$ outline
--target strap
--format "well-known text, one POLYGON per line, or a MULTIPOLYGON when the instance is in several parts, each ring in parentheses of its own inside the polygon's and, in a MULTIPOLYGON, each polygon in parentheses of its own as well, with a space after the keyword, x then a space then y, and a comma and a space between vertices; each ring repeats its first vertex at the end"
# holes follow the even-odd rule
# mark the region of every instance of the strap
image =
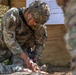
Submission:
POLYGON ((27 25, 27 23, 25 19, 21 9, 19 8, 18 7, 19 13, 19 14, 24 23, 27 25))
POLYGON ((29 26, 28 25, 25 19, 21 9, 19 8, 18 7, 19 14, 24 23, 28 26, 30 30, 34 33, 34 30, 29 26))

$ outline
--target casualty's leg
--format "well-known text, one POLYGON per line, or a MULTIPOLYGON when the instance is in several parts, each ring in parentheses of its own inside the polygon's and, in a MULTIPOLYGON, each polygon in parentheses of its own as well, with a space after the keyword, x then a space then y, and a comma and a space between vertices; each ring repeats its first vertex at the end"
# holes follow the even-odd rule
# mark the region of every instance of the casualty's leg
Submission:
POLYGON ((12 57, 10 61, 11 63, 11 65, 5 65, 1 63, 0 64, 0 74, 7 74, 17 72, 22 72, 23 71, 24 63, 22 59, 17 56, 19 55, 12 55, 12 57))
POLYGON ((5 65, 1 63, 0 64, 0 74, 7 74, 15 72, 19 72, 23 71, 23 67, 22 66, 18 64, 19 65, 15 64, 9 65, 5 65))

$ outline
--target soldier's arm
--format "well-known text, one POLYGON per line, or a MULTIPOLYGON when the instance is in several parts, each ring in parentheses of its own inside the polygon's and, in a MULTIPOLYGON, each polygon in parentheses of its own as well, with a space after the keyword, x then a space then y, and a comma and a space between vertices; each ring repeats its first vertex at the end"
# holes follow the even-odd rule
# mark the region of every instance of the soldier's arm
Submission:
POLYGON ((14 11, 12 9, 7 12, 6 13, 4 16, 3 21, 2 19, 3 29, 3 35, 4 41, 9 49, 13 54, 16 54, 20 56, 24 61, 25 63, 27 58, 28 59, 27 55, 25 54, 24 53, 21 47, 17 41, 16 38, 16 34, 15 31, 17 22, 16 24, 17 21, 15 20, 17 19, 15 15, 12 13, 15 12, 15 8, 14 11))
POLYGON ((44 50, 46 39, 47 41, 47 34, 46 27, 44 26, 42 26, 36 30, 35 35, 36 40, 34 41, 36 41, 36 45, 35 49, 37 53, 36 56, 36 58, 37 56, 40 60, 43 49, 44 50))
POLYGON ((16 39, 15 33, 16 23, 17 25, 16 21, 16 17, 13 13, 13 10, 10 10, 7 12, 6 13, 4 16, 3 21, 2 19, 3 29, 3 37, 5 42, 7 46, 11 51, 14 55, 15 54, 22 53, 23 51, 19 44, 18 43, 16 39))
MULTIPOLYGON (((76 47, 76 19, 75 21, 76 17, 76 13, 75 9, 76 11, 75 5, 76 5, 74 1, 72 1, 72 3, 71 1, 67 7, 66 6, 65 19, 65 25, 67 29, 67 33, 65 37, 65 41, 69 44, 71 45, 69 46, 73 49, 75 49, 76 47), (71 5, 71 6, 70 7, 70 5, 71 5), (68 35, 68 36, 67 37, 67 35, 68 35)), ((68 46, 67 47, 68 49, 68 46)))

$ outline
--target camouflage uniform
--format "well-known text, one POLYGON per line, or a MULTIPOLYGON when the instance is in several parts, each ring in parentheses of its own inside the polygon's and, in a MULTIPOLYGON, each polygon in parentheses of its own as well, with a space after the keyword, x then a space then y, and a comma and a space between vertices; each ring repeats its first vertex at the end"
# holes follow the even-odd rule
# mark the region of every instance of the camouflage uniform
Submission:
POLYGON ((76 0, 64 0, 64 4, 62 8, 64 12, 65 20, 65 25, 67 29, 67 32, 64 38, 65 40, 67 49, 70 54, 72 58, 71 63, 71 70, 73 70, 72 73, 73 71, 73 75, 76 75, 76 0), (67 1, 69 2, 66 2, 67 1))
MULTIPOLYGON (((35 56, 39 58, 41 57, 41 54, 44 48, 44 44, 46 40, 47 36, 46 32, 46 28, 45 25, 38 25, 34 28, 33 29, 32 27, 33 31, 28 27, 29 26, 25 24, 21 18, 19 14, 19 12, 17 8, 12 8, 6 12, 3 18, 2 23, 3 34, 2 39, 4 39, 0 41, 2 42, 0 45, 1 45, 0 48, 1 46, 0 53, 0 60, 1 62, 5 60, 5 59, 11 57, 12 55, 12 61, 11 59, 12 65, 4 65, 0 64, 0 73, 11 73, 17 71, 22 71, 23 66, 25 65, 23 61, 18 55, 18 54, 23 52, 27 53, 28 56, 28 50, 30 49, 34 51, 36 51, 36 55, 35 56)), ((25 13, 23 12, 27 9, 25 8, 21 8, 22 12, 25 13)))
POLYGON ((76 8, 76 0, 73 0, 68 3, 67 4, 67 8, 65 10, 65 24, 67 28, 67 32, 65 36, 66 46, 72 58, 72 59, 71 63, 72 61, 71 65, 72 63, 71 68, 73 71, 73 75, 76 75, 75 70, 76 72, 76 19, 75 21, 76 17, 76 10, 75 12, 76 8))

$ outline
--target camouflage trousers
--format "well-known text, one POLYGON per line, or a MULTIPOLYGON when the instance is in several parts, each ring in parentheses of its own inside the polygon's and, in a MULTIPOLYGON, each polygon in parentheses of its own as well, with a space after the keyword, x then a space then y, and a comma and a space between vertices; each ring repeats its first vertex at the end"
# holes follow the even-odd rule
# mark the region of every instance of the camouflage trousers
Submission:
POLYGON ((72 49, 75 47, 71 47, 70 44, 66 44, 67 48, 67 50, 69 53, 71 57, 71 65, 70 70, 71 68, 72 75, 76 75, 76 49, 72 49))
POLYGON ((13 54, 9 51, 11 50, 0 50, 0 74, 7 74, 15 72, 19 72, 23 71, 23 67, 24 68, 26 64, 24 64, 24 62, 20 57, 19 59, 18 55, 11 55, 13 54), (10 62, 11 60, 11 64, 6 65, 2 63, 3 61, 10 58, 11 56, 10 62))
POLYGON ((72 50, 68 50, 71 56, 71 67, 72 75, 76 75, 76 49, 70 49, 72 50))
MULTIPOLYGON (((72 31, 74 30, 71 31, 71 30, 67 32, 64 38, 66 43, 66 47, 69 53, 70 53, 71 59, 71 70, 73 74, 74 75, 76 75, 76 37, 75 39, 76 32, 73 33, 72 31), (75 36, 74 37, 74 38, 71 37, 75 36)), ((72 26, 73 30, 75 27, 73 28, 72 26)), ((75 30, 76 30, 76 29, 75 28, 75 30)))

